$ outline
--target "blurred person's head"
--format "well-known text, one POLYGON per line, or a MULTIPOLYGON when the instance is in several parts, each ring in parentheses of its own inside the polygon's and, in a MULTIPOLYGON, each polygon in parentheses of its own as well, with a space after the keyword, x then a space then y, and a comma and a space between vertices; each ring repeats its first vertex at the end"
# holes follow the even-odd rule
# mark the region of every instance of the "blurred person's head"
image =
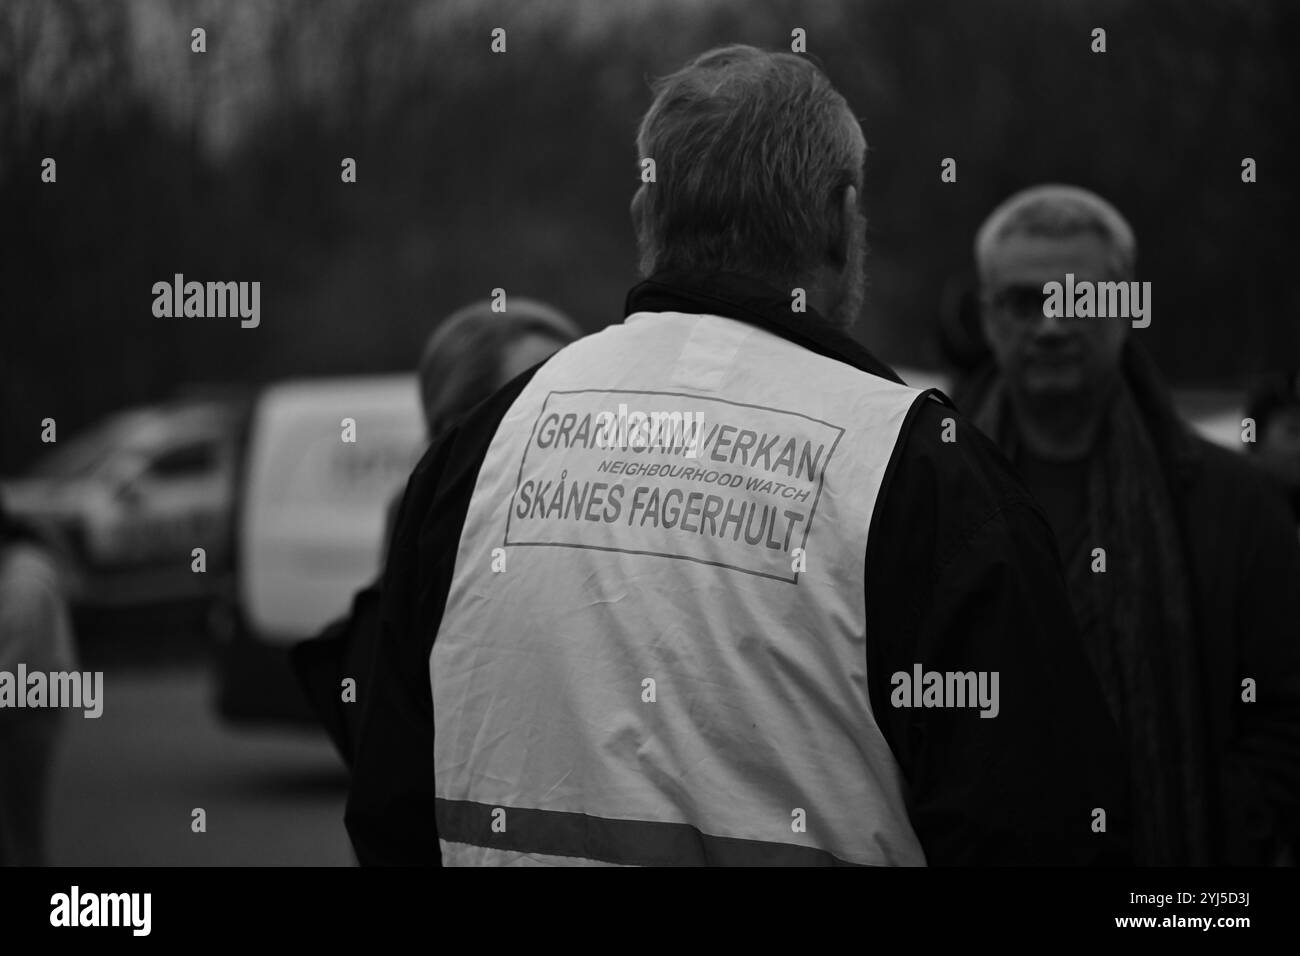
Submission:
POLYGON ((1045 316, 1044 285, 1049 282, 1063 283, 1070 272, 1076 281, 1105 282, 1133 280, 1137 247, 1131 228, 1119 212, 1103 198, 1080 188, 1056 184, 1036 186, 1013 195, 994 210, 979 230, 974 244, 979 277, 982 328, 1006 386, 1019 402, 1030 405, 1067 402, 1077 406, 1098 405, 1118 377, 1121 351, 1130 323, 1115 317, 1070 318, 1045 316))
POLYGON ((1247 402, 1247 415, 1255 421, 1256 441, 1248 446, 1267 468, 1293 488, 1300 488, 1300 372, 1292 372, 1265 383, 1254 391, 1247 402))
POLYGON ((22 529, 18 522, 12 517, 6 508, 3 489, 0 489, 0 548, 4 547, 12 540, 19 538, 22 533, 22 529))
POLYGON ((419 387, 427 431, 431 440, 460 418, 464 413, 524 371, 582 335, 578 326, 563 313, 539 301, 511 296, 505 312, 493 312, 489 299, 473 303, 454 312, 432 333, 425 346, 418 367, 419 387))
POLYGON ((22 544, 43 546, 47 546, 46 536, 7 508, 3 489, 0 489, 0 551, 12 545, 22 544))
POLYGON ((636 135, 639 158, 655 161, 655 181, 641 184, 631 204, 643 275, 669 271, 741 273, 783 290, 805 289, 809 303, 839 328, 853 324, 860 310, 865 288, 865 218, 860 205, 866 144, 856 117, 816 64, 796 54, 765 52, 749 46, 729 46, 710 51, 654 84, 654 98, 636 135))

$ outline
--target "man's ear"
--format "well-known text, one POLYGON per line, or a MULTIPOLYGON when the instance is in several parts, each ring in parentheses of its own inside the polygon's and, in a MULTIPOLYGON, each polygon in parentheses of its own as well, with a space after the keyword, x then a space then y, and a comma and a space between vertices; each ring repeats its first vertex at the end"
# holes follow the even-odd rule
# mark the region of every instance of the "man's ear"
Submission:
POLYGON ((634 233, 637 237, 641 237, 645 211, 645 196, 646 184, 643 183, 634 194, 629 207, 629 212, 634 233))
POLYGON ((842 191, 839 202, 835 204, 833 228, 827 253, 830 262, 841 269, 846 263, 851 243, 851 234, 858 211, 858 192, 854 184, 849 184, 842 191))
POLYGON ((638 272, 644 278, 649 277, 657 267, 647 224, 647 184, 642 184, 635 193, 631 201, 629 210, 638 257, 638 272))
POLYGON ((977 279, 975 290, 976 313, 980 332, 985 341, 989 343, 992 333, 992 312, 993 308, 986 292, 983 277, 977 279))

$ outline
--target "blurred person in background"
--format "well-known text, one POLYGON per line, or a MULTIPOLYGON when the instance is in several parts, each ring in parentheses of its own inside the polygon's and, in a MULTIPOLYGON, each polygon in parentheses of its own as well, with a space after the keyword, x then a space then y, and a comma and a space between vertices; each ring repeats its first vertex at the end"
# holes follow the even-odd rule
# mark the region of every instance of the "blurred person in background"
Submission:
POLYGON ((1134 280, 1137 243, 1127 222, 1107 201, 1080 188, 1045 184, 1011 196, 988 217, 975 240, 984 330, 996 364, 967 397, 967 413, 1008 455, 1048 516, 1059 544, 1073 605, 1091 661, 1126 741, 1133 794, 1135 859, 1144 866, 1271 863, 1296 828, 1300 797, 1300 552, 1284 504, 1243 460, 1197 437, 1177 418, 1154 368, 1130 336, 1128 317, 1060 318, 1046 315, 1046 282, 1134 280), (1247 680, 1257 683, 1257 695, 1243 688, 1247 680))
POLYGON ((1092 808, 1120 800, 1114 729, 1075 633, 1050 531, 994 447, 969 427, 957 444, 943 442, 947 424, 964 425, 939 395, 909 388, 845 332, 856 320, 865 284, 865 219, 860 200, 866 145, 855 115, 818 66, 804 57, 731 45, 708 53, 658 83, 637 137, 637 154, 658 164, 631 202, 644 280, 628 294, 624 320, 565 348, 479 405, 435 443, 414 471, 401 507, 384 582, 382 627, 345 820, 363 865, 1084 863, 1104 856, 1116 835, 1089 827, 1092 808), (621 408, 707 409, 696 463, 605 434, 592 452, 587 425, 621 408), (1002 704, 996 720, 965 705, 916 710, 890 690, 922 663, 986 676, 1001 671, 1002 704), (762 525, 783 506, 779 528, 811 508, 761 489, 774 469, 785 481, 774 446, 818 451, 816 525, 762 545, 762 525), (711 495, 702 475, 758 476, 711 495))
POLYGON ((418 365, 421 402, 430 441, 434 441, 468 411, 524 371, 549 357, 558 349, 581 336, 581 330, 568 316, 541 301, 511 296, 506 312, 492 312, 491 301, 485 300, 465 306, 448 317, 427 340, 418 365))
POLYGON ((1296 523, 1300 527, 1300 372, 1292 371, 1265 383, 1253 391, 1248 401, 1246 413, 1256 424, 1255 442, 1246 444, 1255 461, 1277 480, 1288 496, 1296 523))
MULTIPOLYGON (((488 300, 472 303, 449 315, 428 338, 418 363, 417 378, 423 415, 430 443, 451 428, 467 411, 520 374, 581 335, 581 330, 569 317, 543 302, 512 296, 505 312, 494 312, 488 300)), ((319 637, 300 643, 292 651, 292 662, 302 687, 347 766, 351 766, 357 729, 366 702, 370 663, 379 626, 382 575, 355 594, 349 615, 329 625, 319 637), (340 682, 349 677, 356 681, 357 702, 343 702, 340 682)), ((401 494, 389 504, 382 555, 387 553, 401 494)))
MULTIPOLYGON (((64 672, 76 670, 77 662, 69 614, 55 560, 37 536, 7 513, 0 497, 0 671, 16 675, 18 664, 24 664, 29 672, 64 672)), ((66 714, 57 708, 0 708, 0 865, 40 866, 45 864, 46 813, 54 759, 66 714)), ((26 688, 18 686, 17 693, 26 693, 26 688)))

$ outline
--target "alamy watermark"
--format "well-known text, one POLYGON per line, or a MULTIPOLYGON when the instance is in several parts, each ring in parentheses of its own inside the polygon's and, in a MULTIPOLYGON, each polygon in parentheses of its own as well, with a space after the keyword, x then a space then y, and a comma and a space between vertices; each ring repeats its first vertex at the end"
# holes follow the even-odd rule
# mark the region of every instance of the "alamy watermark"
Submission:
POLYGON ((256 328, 260 323, 260 281, 214 282, 185 281, 183 274, 177 273, 171 282, 160 281, 153 284, 153 315, 160 318, 183 317, 214 318, 239 317, 241 328, 256 328))
POLYGON ((50 672, 28 670, 25 664, 19 663, 15 672, 0 669, 0 708, 30 709, 82 709, 84 718, 99 718, 103 711, 103 672, 56 671, 50 672))
POLYGON ((979 708, 981 718, 995 718, 999 712, 999 671, 979 671, 953 672, 923 671, 922 664, 913 665, 912 672, 898 671, 891 676, 891 704, 897 708, 979 708))
POLYGON ((1129 318, 1133 328, 1147 328, 1151 321, 1151 281, 1104 281, 1076 280, 1073 273, 1066 273, 1065 282, 1048 281, 1043 287, 1043 316, 1053 318, 1129 318))
POLYGON ((72 885, 68 893, 56 893, 51 896, 50 925, 54 927, 130 927, 134 936, 148 936, 151 931, 151 892, 113 893, 82 893, 78 885, 72 885))
POLYGON ((616 413, 605 411, 590 415, 552 413, 543 417, 539 425, 537 444, 541 448, 578 446, 588 448, 640 451, 656 450, 693 459, 698 457, 705 428, 703 413, 687 411, 629 411, 627 404, 619 403, 616 413))

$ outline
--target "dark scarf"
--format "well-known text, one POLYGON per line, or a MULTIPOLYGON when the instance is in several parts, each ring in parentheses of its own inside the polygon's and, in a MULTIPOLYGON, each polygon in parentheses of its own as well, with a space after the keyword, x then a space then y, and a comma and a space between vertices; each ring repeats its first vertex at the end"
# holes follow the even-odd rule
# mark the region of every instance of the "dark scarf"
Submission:
MULTIPOLYGON (((1084 642, 1112 713, 1126 739, 1134 799, 1134 854, 1141 865, 1205 865, 1211 855, 1208 735, 1202 716, 1206 704, 1201 685, 1192 585, 1172 486, 1197 453, 1184 426, 1178 421, 1152 366, 1135 347, 1125 346, 1122 383, 1111 400, 1087 467, 1087 533, 1076 553, 1065 555, 1067 587, 1084 642), (1093 573, 1092 548, 1106 549, 1106 573, 1093 573)), ((992 377, 968 398, 973 420, 1014 461, 1021 441, 1000 381, 992 377)))

